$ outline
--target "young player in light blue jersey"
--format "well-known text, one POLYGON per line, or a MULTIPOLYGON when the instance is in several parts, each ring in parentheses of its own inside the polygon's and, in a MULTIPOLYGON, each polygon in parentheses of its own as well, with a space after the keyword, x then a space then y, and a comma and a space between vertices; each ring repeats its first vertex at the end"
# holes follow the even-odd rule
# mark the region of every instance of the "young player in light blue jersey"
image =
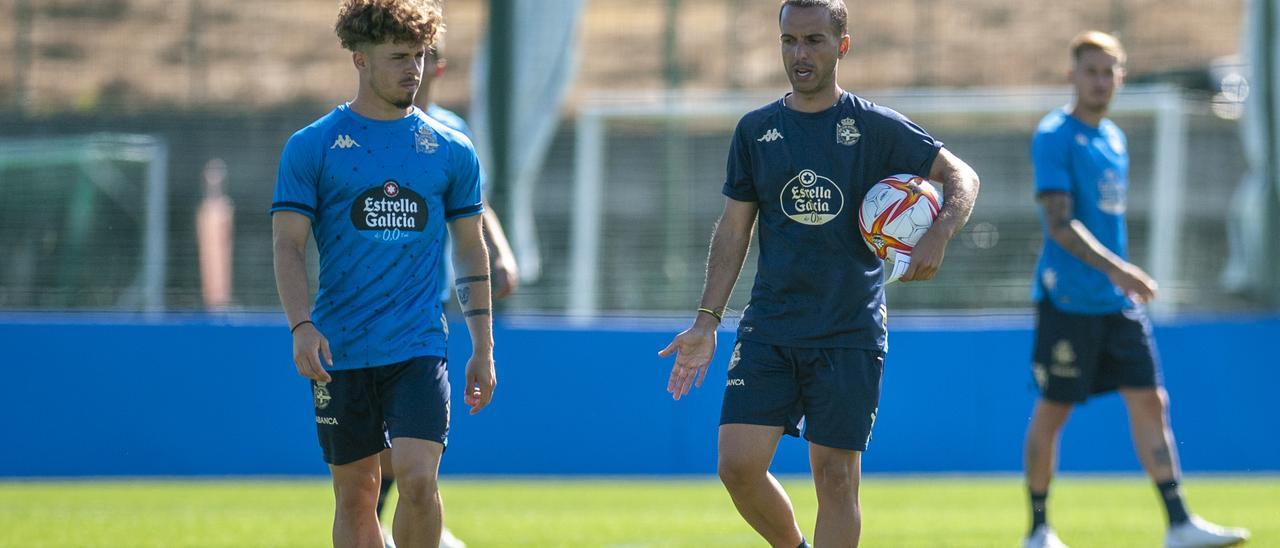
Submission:
POLYGON ((1032 371, 1042 395, 1035 406, 1025 442, 1025 465, 1033 522, 1023 545, 1029 548, 1065 546, 1047 522, 1047 494, 1056 463, 1059 434, 1073 406, 1098 393, 1120 390, 1129 413, 1132 434, 1140 462, 1157 487, 1170 521, 1165 543, 1169 547, 1229 546, 1247 539, 1248 531, 1217 526, 1188 513, 1179 486, 1181 475, 1167 411, 1167 394, 1163 388, 1150 324, 1142 305, 1157 296, 1157 282, 1128 260, 1125 216, 1129 161, 1124 133, 1105 116, 1115 91, 1123 81, 1125 55, 1119 40, 1102 32, 1082 32, 1071 44, 1072 67, 1069 77, 1075 92, 1074 105, 1048 113, 1038 127, 1031 146, 1037 196, 1042 212, 1046 235, 1033 282, 1033 298, 1039 303, 1032 371))
POLYGON ((944 184, 947 195, 940 216, 918 243, 904 281, 931 279, 940 266, 947 241, 962 228, 972 210, 979 183, 974 171, 921 128, 898 113, 842 90, 836 83, 837 62, 848 52, 847 9, 841 0, 785 0, 779 12, 781 54, 793 92, 742 117, 731 142, 724 185, 725 207, 710 244, 706 283, 694 324, 658 354, 676 357, 667 388, 677 400, 703 379, 716 348, 716 330, 758 225, 760 248, 756 279, 739 327, 724 394, 718 441, 719 474, 741 516, 773 547, 806 546, 788 498, 768 469, 782 435, 799 435, 802 417, 818 501, 815 546, 854 546, 860 538, 861 516, 858 496, 861 456, 869 440, 878 404, 886 341, 883 264, 864 244, 855 220, 866 191, 879 180, 898 173, 915 173, 944 184))
POLYGON ((412 101, 422 79, 425 56, 440 27, 439 5, 426 0, 347 0, 340 9, 335 30, 344 48, 350 49, 360 82, 356 97, 290 137, 282 156, 272 211, 277 285, 292 332, 295 364, 300 374, 311 379, 318 438, 333 477, 336 505, 333 529, 334 546, 378 546, 383 542, 376 512, 380 474, 378 453, 391 446, 400 494, 393 537, 400 546, 436 546, 440 539, 442 510, 437 485, 438 466, 447 441, 449 406, 445 332, 436 274, 446 238, 452 237, 461 305, 474 350, 466 366, 465 401, 474 414, 490 403, 496 381, 493 364, 488 259, 479 222, 482 209, 479 163, 468 139, 413 108, 412 101), (320 255, 319 285, 313 308, 308 297, 305 251, 308 237, 314 235, 320 255))

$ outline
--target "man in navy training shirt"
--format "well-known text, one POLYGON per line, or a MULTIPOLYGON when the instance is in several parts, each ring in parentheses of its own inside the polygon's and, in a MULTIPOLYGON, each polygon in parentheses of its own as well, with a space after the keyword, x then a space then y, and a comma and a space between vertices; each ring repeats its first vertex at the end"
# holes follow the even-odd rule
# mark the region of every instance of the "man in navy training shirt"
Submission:
POLYGON ((927 281, 938 271, 948 240, 962 228, 972 209, 980 181, 972 169, 924 131, 898 113, 842 90, 836 83, 837 65, 849 49, 846 8, 842 0, 785 0, 779 11, 781 54, 792 92, 742 117, 731 142, 724 187, 726 205, 712 237, 703 296, 692 327, 678 335, 659 355, 677 354, 667 389, 677 400, 702 381, 716 347, 716 330, 743 264, 758 219, 761 250, 750 302, 743 313, 729 366, 719 429, 719 474, 741 516, 773 547, 807 546, 787 496, 768 469, 782 434, 797 435, 803 417, 819 507, 813 542, 818 546, 853 546, 859 541, 861 522, 858 495, 861 454, 866 449, 877 410, 886 340, 883 264, 864 244, 855 219, 866 191, 879 180, 898 173, 920 174, 945 186, 945 199, 940 215, 915 248, 903 281, 927 281))
POLYGON ((1115 92, 1123 82, 1125 54, 1119 41, 1111 35, 1091 30, 1077 36, 1070 45, 1072 65, 1069 75, 1076 96, 1073 104, 1050 113, 1041 120, 1032 142, 1031 150, 1037 199, 1041 208, 1045 237, 1031 289, 1038 309, 1032 371, 1041 394, 1034 409, 1026 437, 1024 458, 1032 519, 1024 547, 1065 547, 1047 521, 1046 500, 1057 457, 1058 436, 1074 405, 1096 394, 1119 390, 1129 413, 1132 435, 1139 460, 1158 488, 1170 523, 1165 542, 1168 547, 1228 546, 1248 538, 1246 530, 1219 527, 1188 513, 1179 488, 1180 471, 1150 324, 1142 304, 1156 298, 1157 284, 1145 271, 1128 261, 1125 217, 1129 159, 1124 132, 1105 116, 1115 92))
POLYGON ((272 208, 276 281, 293 337, 293 356, 298 372, 311 380, 319 442, 333 478, 336 503, 333 531, 334 546, 379 546, 383 541, 375 509, 380 479, 379 452, 391 446, 400 497, 393 528, 396 543, 403 547, 436 547, 440 541, 442 509, 437 486, 438 465, 446 445, 449 415, 449 386, 445 362, 446 338, 437 272, 447 236, 453 239, 461 305, 474 348, 466 367, 465 401, 474 414, 489 404, 496 381, 493 365, 488 258, 481 230, 480 167, 468 138, 431 119, 411 104, 423 76, 425 57, 440 28, 439 5, 425 0, 348 0, 341 6, 335 30, 344 48, 351 50, 359 84, 356 98, 295 133, 284 147, 272 208), (312 308, 308 296, 305 250, 309 234, 315 237, 320 257, 319 288, 312 308))

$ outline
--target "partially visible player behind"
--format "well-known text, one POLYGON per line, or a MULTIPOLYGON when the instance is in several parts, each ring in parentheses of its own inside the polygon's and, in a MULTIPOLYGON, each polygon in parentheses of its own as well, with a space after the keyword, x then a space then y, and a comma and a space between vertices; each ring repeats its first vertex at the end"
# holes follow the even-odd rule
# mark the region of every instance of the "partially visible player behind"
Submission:
POLYGON ((740 515, 773 547, 807 546, 786 494, 768 469, 782 435, 798 435, 803 422, 818 503, 815 546, 855 546, 862 528, 859 497, 861 455, 866 450, 876 416, 887 340, 883 264, 864 243, 858 227, 857 212, 868 189, 882 179, 898 173, 919 174, 944 185, 946 199, 937 220, 916 244, 904 281, 932 279, 942 262, 946 245, 968 219, 980 184, 975 172, 930 135, 898 113, 840 89, 836 81, 838 62, 848 52, 847 11, 842 0, 785 0, 779 8, 780 54, 793 91, 743 117, 733 135, 722 192, 727 199, 710 244, 705 287, 694 323, 659 354, 676 357, 667 388, 677 400, 704 379, 716 346, 716 331, 758 225, 760 246, 757 276, 739 326, 723 400, 718 443, 718 473, 740 515))
POLYGON ((1129 158, 1125 136, 1118 126, 1105 117, 1114 94, 1123 82, 1125 54, 1119 41, 1111 35, 1090 30, 1077 36, 1070 45, 1072 67, 1068 75, 1076 97, 1073 105, 1051 112, 1040 123, 1032 143, 1035 186, 1046 235, 1033 282, 1033 299, 1039 303, 1032 371, 1041 392, 1026 436, 1025 463, 1032 518, 1030 531, 1023 545, 1029 548, 1065 546, 1047 522, 1047 492, 1056 465, 1059 434, 1074 404, 1084 402, 1093 395, 1119 389, 1128 410, 1131 432, 1138 457, 1160 494, 1169 522, 1165 543, 1167 547, 1229 546, 1249 538, 1246 530, 1213 525, 1188 512, 1182 499, 1177 451, 1168 419, 1168 397, 1162 385, 1150 323, 1143 305, 1157 296, 1157 282, 1128 260, 1125 218, 1129 158))
POLYGON ((443 516, 436 475, 447 440, 450 407, 445 330, 438 275, 446 236, 453 240, 461 306, 474 348, 466 367, 465 402, 475 414, 490 402, 496 382, 492 354, 489 263, 481 228, 482 201, 479 163, 468 139, 426 116, 411 104, 423 76, 425 58, 441 26, 439 6, 427 0, 345 0, 334 29, 344 48, 351 50, 359 84, 356 98, 294 134, 284 148, 272 208, 276 282, 293 337, 293 356, 299 374, 311 379, 318 437, 333 478, 336 504, 332 536, 335 547, 381 546, 384 541, 376 510, 380 479, 379 454, 388 446, 398 477, 399 502, 394 522, 394 539, 402 548, 439 546, 443 516), (313 234, 320 254, 319 286, 313 310, 308 296, 305 249, 313 234))
MULTIPOLYGON (((482 220, 483 231, 490 258, 493 298, 504 299, 515 291, 519 283, 517 263, 499 219, 486 199, 482 220)), ((444 47, 444 36, 439 34, 435 47, 429 49, 426 56, 421 84, 414 100, 414 105, 433 119, 473 140, 470 129, 463 119, 453 112, 438 105, 432 101, 431 88, 436 79, 443 75, 448 62, 443 55, 444 47)), ((382 478, 376 512, 381 516, 395 477, 390 450, 384 450, 381 457, 382 478)), ((453 297, 448 290, 450 284, 448 265, 443 262, 447 255, 442 253, 440 269, 441 298, 446 301, 453 297)), ((462 548, 466 545, 446 527, 442 531, 441 548, 462 548)), ((388 530, 384 535, 386 542, 385 548, 395 548, 393 537, 388 530)))

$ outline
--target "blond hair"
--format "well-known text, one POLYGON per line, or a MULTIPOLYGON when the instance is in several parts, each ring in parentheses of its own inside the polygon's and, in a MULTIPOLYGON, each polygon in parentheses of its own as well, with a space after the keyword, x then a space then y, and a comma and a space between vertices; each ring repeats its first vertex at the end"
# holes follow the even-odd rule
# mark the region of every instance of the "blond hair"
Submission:
POLYGON ((1120 41, 1114 35, 1094 30, 1082 32, 1072 39, 1070 46, 1071 55, 1073 62, 1079 60, 1083 52, 1090 50, 1098 50, 1116 58, 1119 64, 1123 64, 1126 59, 1126 54, 1120 41))
POLYGON ((335 32, 344 48, 353 51, 364 45, 388 42, 420 45, 429 49, 435 46, 438 36, 443 29, 441 9, 435 0, 347 0, 340 9, 335 27, 335 32))

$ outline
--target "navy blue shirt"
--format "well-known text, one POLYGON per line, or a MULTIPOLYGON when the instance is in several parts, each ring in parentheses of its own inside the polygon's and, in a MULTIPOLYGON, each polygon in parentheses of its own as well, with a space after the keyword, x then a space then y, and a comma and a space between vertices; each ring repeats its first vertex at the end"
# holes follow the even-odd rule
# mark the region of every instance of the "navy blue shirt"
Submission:
POLYGON ((482 213, 479 165, 469 139, 417 110, 399 120, 379 121, 360 116, 344 104, 289 138, 282 156, 271 211, 294 211, 310 217, 320 256, 319 284, 312 320, 330 342, 335 370, 383 366, 419 356, 445 356, 446 336, 442 318, 438 271, 447 236, 446 221, 482 213))
POLYGON ((883 178, 902 172, 927 176, 942 144, 899 113, 846 92, 833 107, 818 113, 802 113, 786 107, 785 97, 745 115, 739 122, 731 145, 723 194, 734 200, 757 203, 760 247, 756 279, 738 331, 739 338, 778 346, 859 348, 887 350, 885 299, 883 289, 883 263, 864 244, 857 225, 858 211, 867 189, 883 178))
MULTIPOLYGON (((1063 192, 1072 196, 1074 218, 1078 220, 1107 248, 1121 258, 1127 260, 1127 239, 1125 215, 1129 160, 1125 135, 1110 119, 1103 119, 1096 129, 1076 119, 1063 109, 1058 109, 1043 117, 1033 138, 1031 149, 1036 193, 1063 192)), ((1080 314, 1104 314, 1116 312, 1135 305, 1110 281, 1108 276, 1065 250, 1049 237, 1042 217, 1042 227, 1046 232, 1032 287, 1032 299, 1038 301, 1048 298, 1059 309, 1080 314)))

